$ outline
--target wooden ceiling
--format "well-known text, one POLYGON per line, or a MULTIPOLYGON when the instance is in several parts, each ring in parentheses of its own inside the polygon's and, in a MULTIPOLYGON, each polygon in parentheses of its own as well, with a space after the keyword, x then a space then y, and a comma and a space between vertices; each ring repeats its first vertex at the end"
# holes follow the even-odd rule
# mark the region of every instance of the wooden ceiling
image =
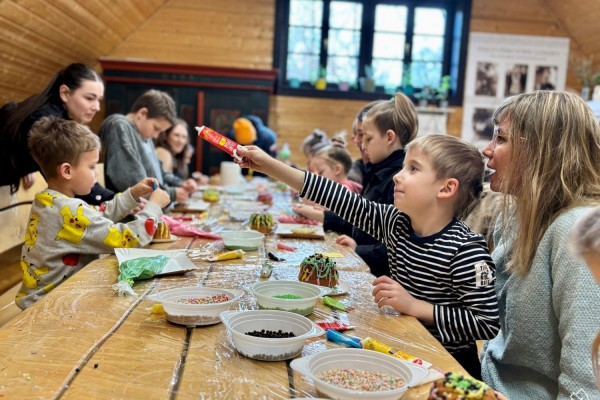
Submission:
POLYGON ((42 89, 56 72, 71 62, 82 62, 97 68, 99 56, 109 54, 150 18, 167 0, 7 0, 0 0, 0 50, 2 54, 0 81, 0 104, 13 100, 20 100, 42 89))
MULTIPOLYGON (((22 99, 42 89, 53 74, 66 64, 77 61, 86 63, 99 69, 98 57, 134 57, 169 62, 268 69, 272 61, 273 20, 276 0, 0 0, 0 48, 2 55, 0 82, 0 103, 22 99)), ((597 55, 596 61, 600 70, 600 0, 473 0, 472 27, 474 31, 571 37, 571 53, 586 56, 597 55)), ((570 74, 568 85, 577 86, 577 80, 570 74)))

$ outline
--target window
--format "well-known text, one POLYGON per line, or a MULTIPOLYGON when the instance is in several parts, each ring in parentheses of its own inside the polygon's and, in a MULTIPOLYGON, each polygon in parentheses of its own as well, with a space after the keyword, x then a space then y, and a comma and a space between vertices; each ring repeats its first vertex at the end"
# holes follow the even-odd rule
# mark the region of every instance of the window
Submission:
POLYGON ((401 90, 410 95, 442 86, 442 76, 450 76, 450 104, 461 104, 463 83, 471 0, 277 0, 276 39, 274 49, 274 65, 279 71, 278 93, 319 97, 376 98, 401 90))

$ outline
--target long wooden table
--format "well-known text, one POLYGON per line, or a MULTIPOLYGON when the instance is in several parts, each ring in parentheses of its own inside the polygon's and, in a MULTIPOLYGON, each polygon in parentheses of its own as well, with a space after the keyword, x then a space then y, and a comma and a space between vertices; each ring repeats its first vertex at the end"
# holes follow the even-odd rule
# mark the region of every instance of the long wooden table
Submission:
MULTIPOLYGON (((444 371, 465 371, 415 318, 379 310, 372 299, 372 277, 362 260, 346 248, 335 244, 333 234, 327 234, 325 240, 285 239, 299 249, 294 252, 276 251, 277 235, 269 235, 259 251, 247 252, 243 259, 212 263, 202 260, 217 242, 192 238, 180 238, 175 242, 150 245, 155 249, 171 249, 184 248, 198 269, 185 275, 157 278, 137 283, 134 288, 139 297, 118 297, 111 287, 117 280, 117 261, 114 255, 92 262, 29 309, 13 319, 0 329, 0 399, 282 399, 298 397, 318 397, 312 383, 291 369, 288 362, 263 362, 246 358, 238 354, 228 338, 223 324, 192 328, 172 324, 166 321, 164 314, 152 312, 153 302, 146 298, 148 294, 175 287, 198 286, 237 288, 258 281, 260 267, 265 258, 265 249, 286 257, 284 262, 272 262, 275 267, 271 279, 296 279, 301 258, 316 252, 337 252, 344 256, 336 259, 342 280, 351 286, 349 293, 337 298, 355 309, 347 313, 337 313, 356 327, 351 333, 361 337, 369 336, 431 362, 444 371)), ((338 346, 321 337, 314 339, 303 348, 302 356, 338 346)), ((429 389, 428 384, 409 389, 404 399, 425 399, 429 389)), ((316 320, 331 319, 334 313, 320 303, 309 319, 316 320)), ((253 295, 247 293, 235 307, 242 309, 257 309, 253 295)))

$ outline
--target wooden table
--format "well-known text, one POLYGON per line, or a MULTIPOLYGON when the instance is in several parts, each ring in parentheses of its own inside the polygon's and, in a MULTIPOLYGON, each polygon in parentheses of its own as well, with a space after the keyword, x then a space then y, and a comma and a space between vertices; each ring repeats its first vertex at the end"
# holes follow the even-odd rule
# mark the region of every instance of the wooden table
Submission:
MULTIPOLYGON (((114 255, 91 263, 29 309, 13 319, 0 329, 0 399, 228 399, 274 399, 317 396, 313 384, 289 368, 289 362, 263 362, 246 358, 238 354, 227 337, 223 324, 202 327, 188 328, 168 323, 163 314, 152 313, 153 302, 145 298, 148 294, 169 288, 200 285, 219 287, 237 288, 257 281, 261 264, 264 259, 264 249, 246 254, 243 259, 216 263, 209 263, 201 259, 216 242, 190 238, 179 238, 176 242, 150 245, 156 249, 186 248, 188 256, 199 269, 183 276, 164 277, 141 282, 133 286, 139 297, 117 297, 111 286, 117 281, 117 262, 114 255)), ((342 280, 351 286, 350 293, 337 298, 355 308, 346 315, 356 329, 352 333, 361 337, 370 336, 430 362, 442 370, 464 372, 462 368, 415 318, 379 311, 371 297, 372 277, 361 259, 352 252, 334 243, 332 234, 327 234, 326 240, 285 240, 299 247, 297 252, 276 251, 277 236, 267 236, 264 247, 285 257, 287 261, 274 263, 275 269, 270 279, 297 279, 298 266, 303 257, 316 252, 340 252, 344 257, 336 259, 342 280)), ((302 355, 307 355, 338 346, 321 337, 314 339, 304 347, 302 355)), ((429 384, 408 390, 405 399, 424 399, 429 389, 429 384)), ((332 311, 320 304, 310 318, 314 320, 332 319, 332 311)), ((251 294, 246 294, 240 302, 238 308, 258 308, 251 294)))

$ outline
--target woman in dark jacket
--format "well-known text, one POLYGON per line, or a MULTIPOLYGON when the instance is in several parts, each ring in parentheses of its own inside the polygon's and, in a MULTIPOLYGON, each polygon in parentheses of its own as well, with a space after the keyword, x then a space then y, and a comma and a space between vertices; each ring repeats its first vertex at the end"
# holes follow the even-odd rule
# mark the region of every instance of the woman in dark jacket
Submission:
MULTIPOLYGON (((57 73, 42 92, 34 95, 19 103, 9 103, 2 108, 1 118, 3 123, 2 134, 0 138, 0 186, 11 185, 11 192, 17 192, 22 177, 25 190, 34 184, 33 173, 40 168, 31 156, 27 144, 27 140, 29 132, 34 123, 44 117, 73 120, 79 123, 85 124, 89 123, 100 109, 100 103, 104 94, 104 84, 99 75, 91 68, 83 64, 76 63, 69 65, 57 73)), ((91 204, 99 204, 114 197, 114 193, 96 183, 92 191, 84 200, 91 204)))

